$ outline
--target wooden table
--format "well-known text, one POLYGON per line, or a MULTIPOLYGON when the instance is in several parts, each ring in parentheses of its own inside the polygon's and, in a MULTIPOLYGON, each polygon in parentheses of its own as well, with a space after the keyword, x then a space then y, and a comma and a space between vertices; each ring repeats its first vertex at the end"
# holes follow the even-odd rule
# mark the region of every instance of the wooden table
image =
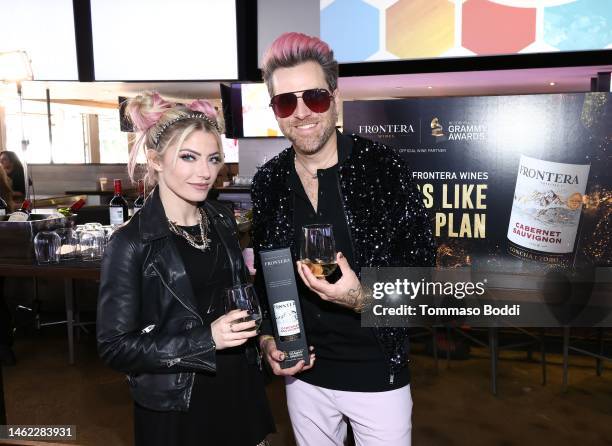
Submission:
MULTIPOLYGON (((75 280, 99 280, 100 276, 100 266, 99 262, 87 262, 77 261, 56 264, 40 265, 0 264, 0 277, 20 277, 43 278, 60 279, 64 281, 64 291, 68 340, 68 352, 69 364, 74 364, 74 329, 82 324, 78 321, 75 324, 74 315, 74 284, 75 280)), ((6 416, 4 400, 4 391, 2 381, 2 370, 0 366, 0 425, 6 424, 6 416)), ((0 294, 4 291, 0 289, 0 294)))

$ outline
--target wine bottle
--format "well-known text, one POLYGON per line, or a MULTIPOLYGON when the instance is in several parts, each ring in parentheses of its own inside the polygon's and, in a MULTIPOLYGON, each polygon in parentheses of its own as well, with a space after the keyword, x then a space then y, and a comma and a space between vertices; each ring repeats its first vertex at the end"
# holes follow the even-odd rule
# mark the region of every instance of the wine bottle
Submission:
POLYGON ((298 318, 296 305, 294 300, 287 300, 279 302, 273 304, 274 313, 279 337, 279 340, 283 342, 289 342, 300 338, 301 336, 300 326, 298 318))
POLYGON ((62 214, 64 216, 68 217, 76 213, 85 205, 86 201, 85 199, 79 199, 69 207, 61 208, 58 209, 58 213, 62 214))
POLYGON ((1 197, 0 198, 0 216, 3 216, 7 214, 8 205, 7 204, 5 200, 1 197))
POLYGON ((24 200, 20 208, 11 214, 10 215, 8 221, 11 222, 23 222, 29 220, 31 211, 31 202, 28 200, 24 200))
POLYGON ((109 204, 109 208, 110 222, 111 225, 118 225, 122 224, 127 221, 129 217, 128 210, 128 204, 126 200, 122 195, 122 184, 120 179, 114 179, 114 195, 109 204))
POLYGON ((514 196, 507 236, 509 242, 508 250, 511 255, 523 259, 558 265, 570 265, 573 261, 577 231, 581 216, 582 204, 590 169, 590 164, 573 164, 554 162, 532 158, 523 155, 520 159, 514 196))
POLYGON ((144 180, 140 179, 142 180, 138 180, 138 196, 134 202, 134 214, 137 212, 143 207, 145 199, 145 195, 144 180))

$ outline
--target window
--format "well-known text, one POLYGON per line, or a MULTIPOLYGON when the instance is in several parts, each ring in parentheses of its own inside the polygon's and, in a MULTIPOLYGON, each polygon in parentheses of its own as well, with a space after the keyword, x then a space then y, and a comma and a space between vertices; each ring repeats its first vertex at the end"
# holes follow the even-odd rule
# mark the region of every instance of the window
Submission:
POLYGON ((98 112, 99 142, 100 152, 100 163, 127 163, 129 155, 128 146, 128 133, 121 132, 120 125, 119 114, 117 110, 111 109, 100 109, 98 112))
POLYGON ((100 150, 99 159, 101 163, 126 163, 128 159, 128 134, 120 131, 118 111, 114 108, 87 107, 68 104, 51 103, 52 144, 49 143, 47 108, 45 101, 23 101, 23 116, 22 118, 18 99, 4 100, 5 113, 6 149, 15 151, 29 163, 39 164, 50 163, 90 163, 92 159, 98 159, 98 154, 92 154, 91 150, 100 150), (88 115, 97 115, 98 126, 89 127, 88 122, 88 115), (21 154, 22 122, 24 139, 28 141, 25 154, 21 154))

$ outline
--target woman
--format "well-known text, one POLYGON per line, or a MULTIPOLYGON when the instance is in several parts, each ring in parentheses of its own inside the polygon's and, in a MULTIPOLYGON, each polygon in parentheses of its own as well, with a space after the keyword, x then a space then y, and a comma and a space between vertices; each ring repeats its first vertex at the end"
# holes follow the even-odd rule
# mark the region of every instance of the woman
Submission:
POLYGON ((13 190, 13 196, 14 200, 19 201, 25 198, 26 192, 25 178, 23 165, 15 153, 15 152, 7 150, 0 152, 0 164, 3 168, 11 181, 11 186, 13 190))
POLYGON ((247 316, 246 311, 234 311, 224 314, 223 290, 246 280, 245 267, 238 244, 235 220, 228 210, 206 198, 223 164, 222 147, 214 109, 207 101, 197 101, 187 106, 168 103, 156 94, 144 94, 129 101, 126 110, 137 130, 138 138, 130 158, 129 171, 133 179, 137 151, 142 148, 147 156, 147 183, 155 186, 141 210, 113 234, 103 258, 98 310, 97 334, 100 357, 110 366, 127 374, 129 386, 134 400, 135 444, 140 445, 222 445, 253 446, 266 443, 265 438, 274 428, 252 339, 256 334, 254 321, 238 322, 247 316))

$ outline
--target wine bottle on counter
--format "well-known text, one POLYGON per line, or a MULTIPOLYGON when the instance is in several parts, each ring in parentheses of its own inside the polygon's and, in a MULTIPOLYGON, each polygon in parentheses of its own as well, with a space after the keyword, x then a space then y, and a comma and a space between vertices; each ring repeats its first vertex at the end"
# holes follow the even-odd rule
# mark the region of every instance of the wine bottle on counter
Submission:
POLYGON ((3 216, 7 214, 8 205, 7 204, 5 200, 1 197, 0 198, 0 216, 3 216))
POLYGON ((68 217, 72 215, 73 214, 75 214, 85 205, 86 201, 85 199, 79 199, 69 207, 67 208, 60 208, 58 209, 58 213, 62 214, 64 216, 68 217))
POLYGON ((32 206, 31 201, 27 200, 24 200, 20 208, 11 214, 10 215, 8 221, 11 222, 23 222, 29 220, 32 206))
POLYGON ((142 180, 138 180, 138 196, 134 202, 134 214, 140 210, 143 207, 145 199, 145 193, 144 180, 140 179, 142 180))
POLYGON ((128 204, 126 200, 122 195, 122 184, 120 179, 114 179, 114 195, 109 204, 109 208, 110 222, 111 225, 119 225, 123 223, 128 220, 129 216, 128 211, 128 204))

